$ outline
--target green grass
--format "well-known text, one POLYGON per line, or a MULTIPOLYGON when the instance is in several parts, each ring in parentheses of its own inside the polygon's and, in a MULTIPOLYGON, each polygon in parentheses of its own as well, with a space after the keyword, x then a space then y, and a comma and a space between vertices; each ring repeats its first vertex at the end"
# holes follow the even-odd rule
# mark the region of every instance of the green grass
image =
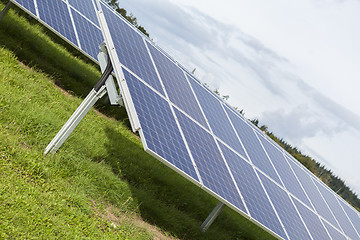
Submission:
POLYGON ((270 235, 230 209, 226 207, 205 235, 199 231, 199 226, 216 204, 216 200, 203 191, 144 152, 140 140, 129 130, 125 115, 118 117, 122 122, 108 116, 123 114, 124 110, 112 110, 102 105, 97 105, 108 117, 91 110, 56 155, 42 156, 46 146, 80 103, 82 98, 96 81, 100 74, 96 66, 85 62, 79 57, 74 57, 66 48, 49 37, 42 27, 12 9, 0 24, 0 218, 0 239, 80 239, 84 238, 97 239, 153 239, 158 232, 145 223, 140 223, 136 218, 151 224, 165 236, 172 236, 182 239, 273 239, 270 235), (55 83, 59 84, 75 95, 69 95, 57 88, 55 83))

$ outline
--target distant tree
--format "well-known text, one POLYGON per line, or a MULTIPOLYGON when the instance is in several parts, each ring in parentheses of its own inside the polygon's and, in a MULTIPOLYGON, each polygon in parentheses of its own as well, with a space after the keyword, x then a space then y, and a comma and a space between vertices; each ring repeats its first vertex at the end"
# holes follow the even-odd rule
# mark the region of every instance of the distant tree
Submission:
POLYGON ((262 125, 260 128, 262 131, 267 132, 268 128, 266 125, 262 125))
POLYGON ((256 119, 252 119, 251 121, 254 125, 258 127, 259 121, 259 120, 255 118, 256 119))

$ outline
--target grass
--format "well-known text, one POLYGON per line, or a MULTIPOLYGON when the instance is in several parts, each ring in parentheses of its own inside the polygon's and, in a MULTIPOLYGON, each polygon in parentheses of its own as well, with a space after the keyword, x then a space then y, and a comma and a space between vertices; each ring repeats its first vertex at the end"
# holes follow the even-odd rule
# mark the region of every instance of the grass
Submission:
POLYGON ((43 151, 46 146, 80 103, 100 75, 98 68, 92 64, 83 60, 81 56, 74 57, 70 49, 32 20, 30 20, 15 8, 0 23, 0 239, 129 239, 164 239, 168 238, 191 239, 273 239, 270 235, 230 209, 226 207, 205 235, 199 231, 199 226, 216 204, 216 200, 144 152, 140 140, 129 129, 123 109, 112 110, 100 104, 96 107, 108 115, 91 110, 63 146, 59 152, 53 155, 43 156, 43 151), (66 89, 70 94, 65 94, 56 84, 66 89))

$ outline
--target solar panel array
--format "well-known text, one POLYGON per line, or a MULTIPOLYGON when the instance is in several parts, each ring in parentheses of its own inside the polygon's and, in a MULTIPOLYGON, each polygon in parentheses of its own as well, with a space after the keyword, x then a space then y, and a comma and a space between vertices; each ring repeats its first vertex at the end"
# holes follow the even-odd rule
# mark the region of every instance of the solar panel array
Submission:
POLYGON ((205 87, 182 67, 127 22, 104 2, 95 0, 100 12, 98 21, 92 0, 55 0, 51 1, 41 0, 28 1, 16 0, 17 3, 91 57, 95 58, 97 50, 102 38, 99 26, 101 26, 114 68, 134 130, 139 130, 144 147, 146 151, 218 199, 278 237, 285 239, 360 239, 360 217, 358 212, 330 189, 257 128, 205 87))

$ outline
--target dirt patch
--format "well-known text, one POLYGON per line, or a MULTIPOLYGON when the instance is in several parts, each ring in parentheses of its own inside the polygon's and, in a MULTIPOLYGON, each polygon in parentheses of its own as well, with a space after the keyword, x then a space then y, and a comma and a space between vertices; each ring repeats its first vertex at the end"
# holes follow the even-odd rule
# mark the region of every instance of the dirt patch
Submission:
POLYGON ((111 226, 115 228, 125 222, 132 224, 132 225, 143 229, 150 233, 153 237, 154 240, 179 240, 178 238, 167 236, 157 227, 148 223, 135 214, 130 214, 126 215, 125 213, 120 213, 116 211, 114 207, 110 205, 105 208, 105 212, 100 212, 96 207, 97 203, 93 200, 91 200, 91 201, 93 205, 93 209, 96 213, 99 216, 109 222, 110 222, 111 226))

